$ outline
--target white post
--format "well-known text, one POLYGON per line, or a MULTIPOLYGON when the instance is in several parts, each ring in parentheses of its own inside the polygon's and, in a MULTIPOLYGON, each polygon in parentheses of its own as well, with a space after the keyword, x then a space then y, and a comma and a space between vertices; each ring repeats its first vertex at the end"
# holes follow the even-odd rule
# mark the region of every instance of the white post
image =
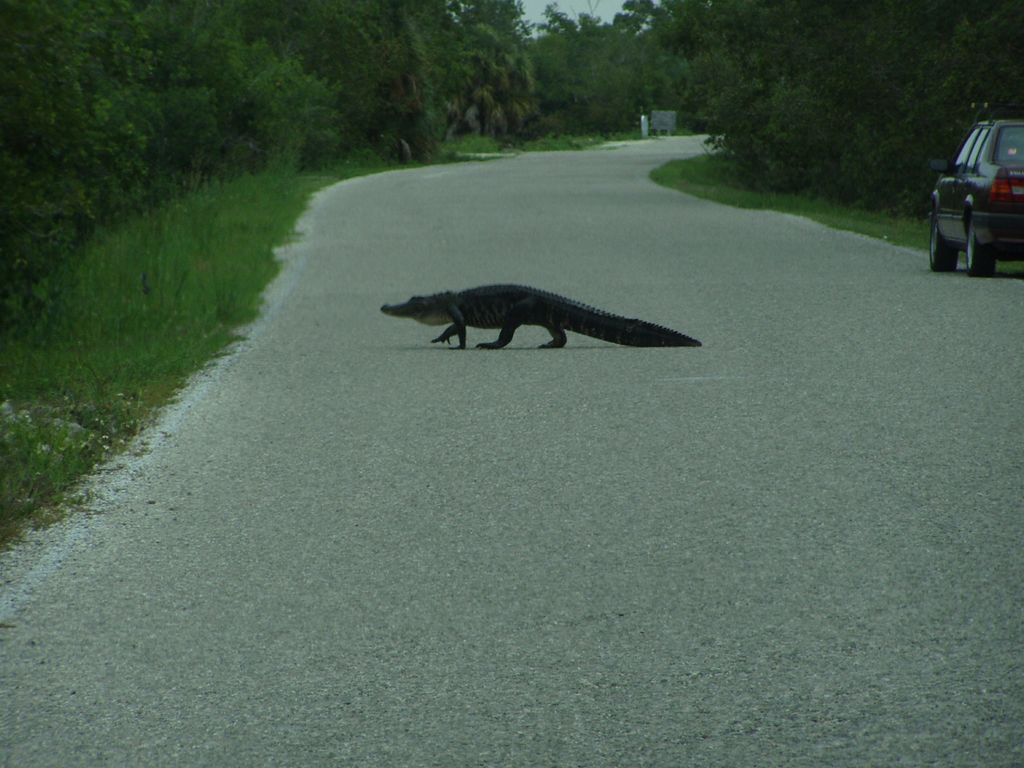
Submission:
POLYGON ((641 137, 644 139, 648 138, 649 134, 649 125, 648 118, 646 114, 641 114, 640 118, 641 132, 641 137))

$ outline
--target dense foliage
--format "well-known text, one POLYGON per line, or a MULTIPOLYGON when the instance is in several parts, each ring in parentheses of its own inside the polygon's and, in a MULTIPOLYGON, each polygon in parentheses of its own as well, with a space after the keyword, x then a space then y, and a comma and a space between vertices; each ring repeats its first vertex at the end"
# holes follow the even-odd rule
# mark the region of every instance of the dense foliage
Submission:
POLYGON ((1024 101, 1024 2, 1010 0, 628 0, 610 23, 548 7, 545 24, 532 31, 514 0, 0 0, 0 333, 33 325, 59 304, 63 272, 78 245, 97 227, 211 179, 258 169, 277 157, 305 168, 323 167, 353 153, 370 152, 387 158, 429 158, 439 141, 467 132, 507 139, 569 133, 605 133, 635 128, 641 111, 678 108, 686 126, 708 131, 751 185, 906 212, 920 210, 930 180, 925 160, 948 153, 973 113, 972 101, 1024 101))
POLYGON ((629 0, 611 23, 600 23, 596 18, 583 14, 574 19, 550 5, 539 35, 531 44, 530 53, 536 73, 539 112, 527 129, 534 135, 569 133, 607 133, 639 128, 639 115, 654 109, 677 109, 682 102, 686 62, 665 44, 663 32, 669 19, 666 11, 649 0, 629 0))
POLYGON ((927 158, 948 155, 976 112, 972 102, 1022 102, 1024 74, 1024 2, 1012 0, 666 0, 665 42, 690 63, 687 106, 713 134, 715 144, 732 155, 749 184, 773 190, 808 192, 850 203, 905 212, 923 212, 933 177, 927 169, 927 158))
POLYGON ((324 167, 352 153, 371 152, 383 157, 424 158, 472 105, 491 134, 516 129, 533 110, 531 69, 524 53, 529 30, 516 0, 202 0, 0 0, 0 332, 33 326, 58 306, 70 255, 97 227, 211 179, 261 168, 280 157, 308 168, 324 167))

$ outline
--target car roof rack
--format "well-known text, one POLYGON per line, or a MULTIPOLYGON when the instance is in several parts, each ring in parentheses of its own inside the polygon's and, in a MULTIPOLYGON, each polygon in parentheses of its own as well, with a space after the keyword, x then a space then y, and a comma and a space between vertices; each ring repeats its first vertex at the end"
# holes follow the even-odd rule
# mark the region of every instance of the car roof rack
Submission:
POLYGON ((998 102, 994 103, 986 102, 975 102, 970 105, 976 110, 975 115, 975 122, 986 120, 992 120, 1004 118, 1024 118, 1024 103, 1012 103, 998 102))

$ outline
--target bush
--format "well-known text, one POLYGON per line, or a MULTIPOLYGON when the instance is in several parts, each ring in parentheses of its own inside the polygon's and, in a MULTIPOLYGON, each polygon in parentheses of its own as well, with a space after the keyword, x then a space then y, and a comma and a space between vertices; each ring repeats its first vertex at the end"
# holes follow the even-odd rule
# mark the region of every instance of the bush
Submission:
POLYGON ((99 217, 131 207, 139 201, 146 171, 143 156, 146 136, 134 116, 141 96, 139 85, 147 70, 147 55, 137 46, 142 33, 126 2, 119 0, 83 3, 42 0, 26 3, 15 0, 0 0, 0 131, 0 333, 20 319, 27 324, 48 310, 57 298, 58 273, 64 253, 90 231, 99 217))
POLYGON ((752 0, 720 0, 712 4, 671 2, 673 13, 665 39, 672 49, 690 59, 688 101, 698 106, 718 147, 729 153, 753 184, 775 190, 823 195, 842 202, 913 214, 922 214, 934 176, 927 168, 927 158, 948 155, 973 117, 971 101, 1019 100, 1019 66, 1024 57, 1024 6, 1015 0, 991 2, 948 0, 868 0, 858 3, 752 0))

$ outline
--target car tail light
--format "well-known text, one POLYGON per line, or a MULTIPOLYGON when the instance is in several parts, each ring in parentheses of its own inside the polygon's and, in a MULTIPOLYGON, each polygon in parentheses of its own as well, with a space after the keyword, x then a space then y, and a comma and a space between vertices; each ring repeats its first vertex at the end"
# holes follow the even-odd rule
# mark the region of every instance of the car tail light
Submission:
POLYGON ((992 185, 989 198, 991 202, 1014 203, 1024 203, 1024 171, 1011 171, 1002 166, 998 171, 992 185))

